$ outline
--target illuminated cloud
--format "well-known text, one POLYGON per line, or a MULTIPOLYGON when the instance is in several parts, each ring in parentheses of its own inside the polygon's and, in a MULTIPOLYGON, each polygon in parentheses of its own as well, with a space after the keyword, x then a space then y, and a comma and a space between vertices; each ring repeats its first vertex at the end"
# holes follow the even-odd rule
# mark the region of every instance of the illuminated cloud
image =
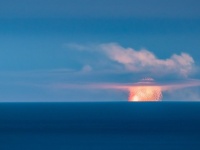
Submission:
POLYGON ((185 100, 190 101, 199 101, 200 99, 199 89, 200 85, 200 80, 188 79, 183 79, 185 80, 166 82, 145 82, 125 83, 92 83, 88 82, 86 83, 76 83, 78 84, 72 83, 63 83, 50 85, 54 88, 63 89, 85 90, 88 91, 94 90, 99 91, 109 92, 107 91, 115 91, 115 93, 125 93, 125 97, 123 98, 131 100, 130 97, 131 97, 133 93, 143 91, 148 92, 148 95, 145 96, 151 96, 149 97, 143 97, 142 101, 159 100, 161 100, 162 97, 161 92, 168 95, 163 97, 163 101, 172 101, 170 100, 177 101, 181 101, 185 100), (150 99, 154 96, 159 97, 155 99, 150 99), (128 97, 129 94, 129 99, 128 97))
POLYGON ((185 53, 181 53, 180 55, 174 54, 169 58, 167 59, 160 59, 156 57, 153 53, 145 49, 140 50, 138 51, 132 48, 125 48, 115 43, 111 43, 107 44, 104 44, 100 45, 100 49, 102 49, 106 54, 108 58, 124 66, 126 70, 134 72, 148 72, 156 74, 160 74, 164 75, 169 74, 175 74, 186 77, 194 71, 194 61, 192 57, 189 54, 185 53))
MULTIPOLYGON (((61 83, 50 85, 54 88, 63 89, 70 89, 86 91, 101 91, 114 93, 114 95, 121 93, 122 94, 121 99, 127 99, 128 95, 130 101, 130 95, 137 93, 141 93, 141 94, 138 94, 142 100, 157 100, 161 100, 161 97, 157 99, 152 98, 148 99, 146 95, 144 98, 142 94, 140 91, 148 91, 149 96, 161 96, 159 93, 163 93, 162 101, 170 100, 174 101, 179 100, 190 100, 188 101, 200 100, 199 92, 200 84, 200 80, 196 79, 190 79, 191 75, 198 72, 195 62, 192 56, 188 54, 183 52, 179 54, 173 54, 169 57, 165 59, 160 58, 152 52, 146 49, 136 50, 132 48, 127 48, 120 45, 116 43, 107 43, 105 44, 81 45, 75 44, 71 44, 67 45, 67 47, 85 54, 83 58, 86 56, 88 58, 83 60, 83 63, 83 64, 89 64, 83 67, 81 72, 89 72, 86 74, 81 74, 82 81, 74 83, 61 83), (133 82, 133 80, 144 77, 143 74, 147 77, 153 77, 159 80, 158 82, 145 83, 139 82, 133 82), (150 95, 154 90, 159 91, 158 95, 150 95), (88 75, 89 76, 83 79, 84 75, 88 75), (85 63, 84 60, 88 60, 85 63), (181 93, 184 91, 184 94, 181 93)), ((134 100, 138 100, 138 96, 135 98, 134 96, 134 100)))
POLYGON ((161 59, 157 57, 154 53, 146 49, 136 50, 133 48, 128 47, 128 48, 123 47, 120 45, 116 43, 109 43, 97 45, 93 44, 94 45, 82 45, 76 44, 72 43, 74 44, 67 44, 66 46, 71 49, 75 49, 81 51, 87 51, 88 53, 92 53, 97 59, 93 60, 92 57, 90 60, 93 65, 97 64, 99 62, 101 62, 96 67, 101 68, 103 67, 99 65, 103 65, 112 70, 112 69, 116 69, 122 71, 126 71, 136 73, 149 73, 152 75, 164 76, 169 75, 187 77, 196 71, 195 62, 192 56, 184 52, 180 54, 172 54, 171 57, 165 59, 161 59))

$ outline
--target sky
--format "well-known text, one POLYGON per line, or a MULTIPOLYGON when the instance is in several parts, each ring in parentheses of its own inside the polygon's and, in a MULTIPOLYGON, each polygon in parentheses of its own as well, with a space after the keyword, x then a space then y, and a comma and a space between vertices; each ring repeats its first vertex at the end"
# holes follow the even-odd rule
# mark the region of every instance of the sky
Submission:
MULTIPOLYGON (((66 1, 62 0, 49 0, 48 2, 44 0, 9 0, 0 2, 0 102, 63 102, 73 101, 77 102, 81 101, 127 101, 128 91, 125 90, 102 88, 98 85, 125 84, 129 84, 137 82, 141 79, 147 77, 154 78, 156 82, 170 84, 172 88, 178 81, 191 81, 196 83, 200 83, 200 62, 199 58, 200 54, 200 0, 100 0, 70 0, 66 1)), ((184 86, 179 89, 163 92, 163 101, 200 101, 199 86, 184 86)))

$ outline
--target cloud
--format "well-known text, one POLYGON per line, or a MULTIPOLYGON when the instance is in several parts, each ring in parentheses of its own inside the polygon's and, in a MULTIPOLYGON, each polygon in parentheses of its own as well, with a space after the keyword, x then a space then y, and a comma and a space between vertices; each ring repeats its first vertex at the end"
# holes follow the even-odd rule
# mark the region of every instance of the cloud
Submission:
POLYGON ((148 74, 151 76, 161 76, 159 77, 166 76, 187 77, 197 71, 193 57, 188 54, 184 52, 183 52, 179 54, 172 54, 170 58, 165 59, 161 59, 157 57, 154 53, 146 49, 136 50, 133 48, 128 47, 128 48, 123 47, 117 43, 94 44, 86 45, 73 44, 75 43, 71 44, 66 44, 67 47, 71 49, 75 49, 81 51, 87 51, 88 57, 91 57, 90 53, 91 55, 92 53, 92 58, 88 59, 86 63, 93 66, 93 70, 97 69, 103 71, 102 69, 117 70, 115 71, 122 72, 128 72, 133 73, 148 74))
MULTIPOLYGON (((127 76, 123 76, 120 74, 115 74, 115 73, 110 76, 107 74, 102 75, 93 71, 86 73, 79 70, 78 71, 67 69, 58 69, 54 70, 45 70, 21 72, 16 73, 12 72, 4 74, 0 74, 1 78, 1 101, 27 101, 27 99, 30 101, 127 101, 129 89, 134 87, 141 86, 149 85, 154 86, 160 86, 163 92, 164 96, 163 101, 168 100, 189 100, 200 100, 199 90, 200 84, 200 80, 189 79, 175 80, 169 80, 154 82, 150 84, 146 82, 133 82, 129 80, 123 81, 122 77, 123 78, 127 79, 127 76), (108 76, 108 80, 104 78, 108 76)), ((87 65, 82 68, 89 68, 87 65)))
POLYGON ((199 87, 200 85, 200 80, 196 79, 184 79, 186 80, 174 81, 162 82, 156 83, 158 82, 144 82, 126 83, 106 83, 98 83, 82 82, 82 84, 66 84, 64 83, 58 84, 55 86, 56 85, 52 85, 57 88, 70 88, 72 87, 78 89, 98 89, 105 89, 122 90, 127 90, 133 87, 144 86, 159 86, 162 90, 163 91, 173 91, 186 88, 195 87, 199 87))
POLYGON ((168 100, 175 101, 179 100, 184 101, 199 101, 200 99, 200 94, 199 92, 200 88, 198 87, 188 87, 190 88, 177 89, 179 90, 171 91, 167 91, 165 97, 164 97, 165 99, 163 100, 168 100))
POLYGON ((155 74, 160 74, 165 75, 172 74, 176 74, 180 76, 186 77, 194 71, 194 60, 189 54, 185 53, 181 53, 180 55, 174 54, 169 58, 167 59, 160 59, 155 56, 155 54, 145 49, 142 49, 138 51, 132 48, 125 48, 116 43, 110 43, 106 44, 101 44, 99 47, 106 55, 109 59, 120 64, 124 66, 124 67, 127 71, 138 72, 147 72, 155 74))
POLYGON ((160 86, 163 92, 164 97, 163 100, 184 100, 184 98, 190 100, 200 100, 199 98, 198 90, 195 92, 191 89, 199 89, 200 84, 200 80, 196 80, 188 79, 188 76, 194 72, 195 66, 195 61, 188 53, 172 54, 172 56, 166 59, 160 59, 153 53, 146 49, 136 50, 132 48, 125 48, 116 43, 109 43, 107 44, 86 45, 70 44, 65 46, 72 50, 78 50, 74 52, 79 56, 77 60, 83 64, 78 70, 57 70, 47 73, 45 77, 39 76, 38 83, 34 82, 34 87, 50 90, 52 94, 61 95, 70 102, 71 98, 75 101, 81 101, 79 100, 87 101, 122 100, 126 101, 128 96, 129 89, 138 86, 142 86, 138 79, 143 78, 142 75, 161 75, 158 78, 155 76, 155 83, 149 85, 154 86, 160 86), (161 81, 156 82, 156 78, 161 81), (181 91, 185 92, 181 96, 181 91), (186 78, 178 78, 181 76, 186 78), (174 77, 178 77, 174 81, 174 77))
POLYGON ((90 65, 87 65, 83 66, 83 67, 81 71, 85 73, 92 71, 92 67, 90 65))
POLYGON ((113 93, 113 97, 116 93, 120 93, 124 95, 123 100, 127 100, 128 96, 128 93, 130 89, 140 87, 159 87, 163 93, 164 97, 163 101, 199 101, 200 99, 199 89, 200 87, 200 80, 188 79, 183 79, 185 80, 166 82, 162 82, 158 83, 154 82, 145 82, 125 83, 93 83, 89 82, 81 83, 62 83, 50 85, 54 88, 59 89, 64 89, 68 90, 72 89, 76 91, 80 90, 81 91, 94 91, 101 91, 113 93))

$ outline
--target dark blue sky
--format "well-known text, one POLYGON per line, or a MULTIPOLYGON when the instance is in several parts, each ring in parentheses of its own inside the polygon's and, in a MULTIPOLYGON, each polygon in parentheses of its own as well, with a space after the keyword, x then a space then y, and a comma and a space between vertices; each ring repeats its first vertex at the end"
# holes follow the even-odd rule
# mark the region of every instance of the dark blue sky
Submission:
POLYGON ((10 17, 12 18, 17 17, 21 18, 28 17, 38 17, 42 18, 47 17, 51 17, 60 18, 58 17, 67 18, 89 18, 87 17, 96 18, 100 18, 98 17, 107 18, 120 17, 125 18, 136 17, 153 18, 151 17, 162 18, 164 17, 169 18, 200 18, 200 12, 199 8, 200 2, 197 0, 94 0, 51 0, 47 1, 43 0, 9 0, 5 1, 0 1, 0 17, 6 17, 4 18, 10 17))
MULTIPOLYGON (((79 84, 88 83, 132 83, 143 77, 149 76, 163 81, 167 81, 172 78, 179 79, 186 79, 191 78, 200 79, 199 69, 200 63, 199 59, 200 53, 200 12, 199 8, 200 2, 197 0, 137 0, 133 1, 129 0, 103 0, 99 1, 85 0, 50 0, 52 1, 37 0, 33 1, 29 0, 7 1, 0 1, 0 89, 1 101, 108 101, 118 100, 126 101, 128 92, 109 90, 99 90, 67 89, 62 86, 71 83, 79 84), (128 65, 122 60, 114 57, 116 50, 126 51, 128 47, 131 48, 131 53, 145 49, 156 57, 145 65, 139 65, 147 62, 142 59, 136 60, 140 56, 136 54, 132 57, 128 65), (105 50, 98 47, 105 43, 108 49, 109 43, 115 43, 116 48, 111 55, 105 52, 105 50), (188 57, 182 57, 181 52, 186 53, 188 57), (168 59, 173 64, 170 69, 168 59), (177 57, 170 57, 177 54, 177 57), (136 67, 140 69, 132 69, 136 67)), ((179 94, 170 93, 164 93, 164 100, 180 100, 184 99, 199 100, 200 98, 198 88, 187 88, 184 95, 179 91, 175 91, 179 94)), ((123 57, 127 57, 126 53, 123 57)))

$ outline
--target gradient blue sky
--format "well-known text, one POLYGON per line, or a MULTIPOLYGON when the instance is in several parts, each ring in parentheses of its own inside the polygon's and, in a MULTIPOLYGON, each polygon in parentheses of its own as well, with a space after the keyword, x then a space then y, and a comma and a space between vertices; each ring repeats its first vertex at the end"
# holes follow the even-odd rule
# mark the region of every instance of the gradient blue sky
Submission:
MULTIPOLYGON (((128 92, 111 90, 92 89, 65 88, 61 85, 75 84, 108 83, 131 83, 136 81, 141 78, 150 76, 158 80, 167 82, 176 79, 200 79, 199 67, 200 63, 199 56, 200 58, 200 1, 196 0, 100 0, 51 0, 47 1, 43 0, 8 0, 6 1, 0 1, 0 97, 1 102, 20 101, 126 101, 128 92), (172 71, 169 73, 163 73, 164 67, 160 70, 153 68, 156 72, 152 73, 151 70, 146 72, 144 67, 138 66, 143 71, 128 70, 124 64, 117 62, 106 54, 104 50, 99 49, 99 45, 113 43, 125 50, 129 47, 133 50, 139 51, 145 49, 154 54, 158 59, 163 60, 169 59, 174 54, 181 55, 181 51, 186 53, 195 61, 186 77, 179 72, 180 68, 177 64, 177 71, 172 71)), ((183 89, 173 92, 164 93, 164 100, 200 100, 199 88, 197 87, 183 89)))

